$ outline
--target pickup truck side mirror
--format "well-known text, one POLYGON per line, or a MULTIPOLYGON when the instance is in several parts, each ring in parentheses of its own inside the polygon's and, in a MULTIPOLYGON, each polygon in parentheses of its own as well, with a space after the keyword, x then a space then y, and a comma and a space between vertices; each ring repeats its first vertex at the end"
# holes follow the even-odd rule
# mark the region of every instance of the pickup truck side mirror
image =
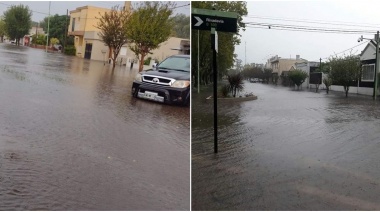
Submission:
POLYGON ((152 67, 153 68, 155 69, 157 65, 155 64, 153 64, 152 67))

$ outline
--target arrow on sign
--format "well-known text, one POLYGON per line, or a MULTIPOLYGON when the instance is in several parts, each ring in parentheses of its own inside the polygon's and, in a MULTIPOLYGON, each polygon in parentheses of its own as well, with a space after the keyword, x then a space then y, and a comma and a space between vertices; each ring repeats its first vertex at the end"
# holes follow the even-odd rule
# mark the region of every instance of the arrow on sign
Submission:
POLYGON ((198 21, 194 26, 200 26, 203 22, 204 21, 200 18, 196 16, 193 17, 198 21))

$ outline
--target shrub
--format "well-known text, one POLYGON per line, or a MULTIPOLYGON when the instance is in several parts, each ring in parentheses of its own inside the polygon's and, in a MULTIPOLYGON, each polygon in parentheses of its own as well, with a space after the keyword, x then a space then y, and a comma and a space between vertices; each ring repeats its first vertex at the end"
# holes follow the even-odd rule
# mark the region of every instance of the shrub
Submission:
POLYGON ((64 54, 68 55, 72 55, 75 56, 76 55, 76 51, 75 46, 66 46, 66 48, 64 50, 64 54))
POLYGON ((145 60, 144 61, 144 65, 150 65, 150 62, 152 58, 150 57, 149 57, 145 60))
POLYGON ((56 38, 51 38, 50 41, 51 46, 52 45, 59 44, 59 40, 56 38))
POLYGON ((230 91, 232 92, 232 96, 235 97, 237 93, 243 90, 244 86, 243 77, 240 73, 235 73, 237 74, 232 74, 228 75, 228 79, 230 91))
POLYGON ((220 88, 220 93, 222 97, 228 97, 229 96, 230 88, 228 84, 224 85, 220 88))

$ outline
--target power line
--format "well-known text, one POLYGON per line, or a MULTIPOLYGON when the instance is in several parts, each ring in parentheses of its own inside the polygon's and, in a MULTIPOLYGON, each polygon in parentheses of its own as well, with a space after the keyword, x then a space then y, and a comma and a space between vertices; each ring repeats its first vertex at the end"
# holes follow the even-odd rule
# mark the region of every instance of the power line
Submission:
POLYGON ((282 18, 278 17, 262 16, 247 16, 245 17, 252 18, 262 19, 273 20, 278 20, 292 22, 310 23, 325 24, 330 25, 349 26, 370 27, 380 27, 380 24, 361 23, 349 22, 332 21, 320 20, 303 19, 303 20, 296 19, 282 18))
POLYGON ((366 44, 367 44, 371 41, 366 41, 368 42, 364 42, 359 44, 355 46, 342 51, 337 53, 335 53, 327 57, 321 59, 327 59, 331 56, 335 55, 335 56, 339 54, 341 54, 345 52, 353 49, 359 46, 366 44))
POLYGON ((288 28, 307 29, 316 29, 326 31, 338 31, 357 32, 367 32, 372 33, 377 30, 373 29, 375 31, 369 31, 367 30, 365 31, 361 29, 356 29, 338 28, 334 28, 320 27, 312 26, 294 25, 290 25, 274 23, 269 23, 251 22, 245 22, 245 24, 254 25, 275 27, 288 28))
MULTIPOLYGON (((335 55, 335 56, 339 54, 341 54, 345 52, 353 49, 359 46, 366 44, 367 44, 371 41, 366 41, 368 42, 364 42, 359 44, 355 46, 342 51, 337 53, 332 54, 327 57, 321 57, 320 59, 325 60, 325 59, 329 59, 330 57, 335 55)), ((317 60, 309 60, 312 61, 318 61, 319 59, 315 59, 317 60)))
POLYGON ((190 6, 190 2, 189 4, 179 6, 171 8, 168 9, 175 9, 183 7, 190 6))
MULTIPOLYGON (((45 13, 37 11, 31 10, 29 8, 29 11, 42 14, 46 15, 50 15, 47 13, 45 13)), ((16 5, 12 5, 0 2, 0 4, 2 4, 8 6, 14 6, 16 5)))
POLYGON ((263 26, 253 25, 255 26, 248 25, 247 28, 253 28, 271 30, 276 30, 291 31, 306 32, 313 33, 311 32, 318 33, 324 33, 343 34, 373 34, 372 32, 356 31, 350 31, 332 30, 324 30, 308 28, 285 27, 281 28, 276 27, 268 29, 268 26, 263 26))

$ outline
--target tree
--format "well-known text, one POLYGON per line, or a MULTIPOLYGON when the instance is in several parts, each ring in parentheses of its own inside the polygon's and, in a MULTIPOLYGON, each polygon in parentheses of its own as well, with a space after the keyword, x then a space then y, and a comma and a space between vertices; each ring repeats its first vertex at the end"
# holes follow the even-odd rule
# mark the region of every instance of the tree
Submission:
POLYGON ((290 71, 288 75, 289 79, 296 85, 297 85, 297 86, 298 91, 300 86, 304 81, 305 83, 305 80, 308 76, 309 75, 305 72, 301 70, 297 69, 293 70, 295 71, 290 71))
POLYGON ((273 83, 277 86, 278 81, 279 77, 277 73, 272 75, 273 79, 273 83))
POLYGON ((326 88, 326 92, 328 95, 330 87, 332 84, 332 79, 329 77, 324 77, 323 82, 325 84, 326 88))
POLYGON ((155 2, 146 1, 141 3, 140 3, 138 8, 132 14, 127 24, 126 31, 129 40, 134 45, 130 45, 130 49, 137 55, 135 56, 140 56, 139 61, 139 72, 143 71, 144 58, 153 50, 158 48, 162 42, 166 42, 171 34, 173 27, 173 22, 169 20, 172 13, 171 6, 172 8, 175 4, 170 2, 166 3, 160 2, 155 2))
POLYGON ((179 14, 171 18, 171 20, 174 24, 173 29, 174 32, 173 33, 175 37, 190 39, 190 17, 183 14, 179 14))
POLYGON ((116 64, 116 60, 120 52, 122 46, 127 43, 127 38, 126 27, 131 15, 129 11, 123 9, 119 10, 118 6, 114 6, 110 12, 105 12, 103 16, 101 13, 98 24, 96 27, 100 30, 99 35, 102 41, 109 47, 110 53, 114 53, 110 56, 113 62, 113 71, 116 64))
POLYGON ((243 71, 243 61, 241 59, 237 59, 235 60, 236 66, 235 64, 236 68, 235 69, 239 72, 243 71))
POLYGON ((259 78, 261 79, 265 78, 263 76, 263 72, 262 68, 254 66, 255 65, 247 65, 243 68, 245 69, 241 72, 245 79, 259 78))
POLYGON ((361 68, 360 63, 360 59, 358 56, 352 55, 346 55, 348 56, 338 57, 332 57, 329 59, 329 63, 331 68, 329 76, 332 80, 334 85, 335 84, 340 85, 344 87, 345 92, 345 96, 348 97, 348 95, 349 87, 354 84, 356 80, 360 77, 360 70, 361 68))
POLYGON ((269 80, 272 76, 273 70, 268 68, 266 68, 265 67, 263 76, 264 80, 268 83, 266 84, 269 84, 269 80))
MULTIPOLYGON (((219 48, 219 52, 217 55, 219 78, 226 75, 229 69, 233 67, 238 55, 234 55, 236 45, 240 44, 240 34, 242 30, 245 30, 245 24, 242 17, 248 14, 246 4, 244 1, 193 1, 191 4, 193 8, 207 9, 211 9, 215 8, 216 10, 228 12, 234 12, 238 13, 238 33, 218 32, 219 48)), ((205 85, 211 83, 212 75, 212 68, 210 64, 212 64, 212 53, 211 44, 210 31, 196 30, 192 30, 191 54, 192 58, 192 79, 197 80, 198 74, 197 64, 198 62, 198 32, 199 34, 199 44, 200 84, 205 85)))
POLYGON ((53 37, 58 39, 60 44, 64 44, 65 34, 67 34, 66 30, 69 23, 70 19, 69 17, 65 15, 61 15, 55 14, 55 15, 50 17, 49 24, 49 32, 48 32, 47 25, 48 21, 48 17, 45 17, 43 21, 40 23, 40 27, 42 27, 45 32, 50 34, 48 36, 53 38, 53 37))
POLYGON ((243 76, 242 77, 241 73, 234 73, 236 74, 232 74, 228 75, 229 89, 232 93, 232 96, 235 97, 236 97, 237 92, 238 92, 242 91, 244 87, 243 76))
POLYGON ((0 42, 3 42, 4 41, 4 37, 6 34, 6 26, 4 21, 2 17, 0 17, 0 42))
POLYGON ((26 6, 20 4, 20 5, 16 6, 12 5, 8 10, 4 12, 4 18, 5 26, 7 34, 10 38, 11 39, 16 39, 16 45, 19 45, 20 38, 21 38, 28 34, 31 27, 31 19, 32 13, 29 9, 28 6, 26 6))

